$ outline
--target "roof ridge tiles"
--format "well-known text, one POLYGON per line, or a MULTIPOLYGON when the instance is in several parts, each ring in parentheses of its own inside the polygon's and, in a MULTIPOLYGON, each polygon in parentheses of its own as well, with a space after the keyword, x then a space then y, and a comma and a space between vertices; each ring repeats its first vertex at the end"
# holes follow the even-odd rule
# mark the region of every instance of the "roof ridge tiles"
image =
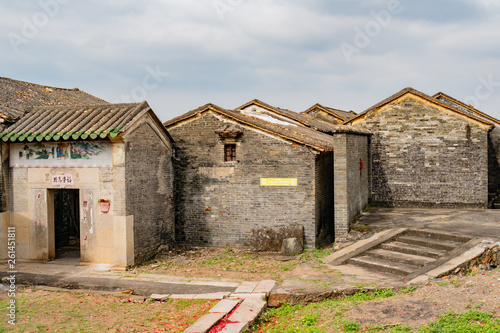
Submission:
POLYGON ((136 107, 130 111, 128 117, 127 115, 123 118, 116 125, 116 127, 121 127, 122 131, 126 131, 131 124, 133 124, 135 119, 140 117, 144 114, 152 110, 147 101, 143 101, 139 103, 138 102, 136 107))
POLYGON ((342 125, 346 125, 359 118, 361 118, 372 111, 377 109, 389 103, 394 100, 403 96, 408 93, 412 93, 422 98, 430 101, 433 103, 469 118, 488 125, 495 126, 489 122, 468 114, 462 111, 455 107, 444 104, 440 101, 426 94, 411 87, 407 87, 403 89, 383 100, 377 103, 350 119, 345 121, 342 125))
POLYGON ((500 124, 500 120, 481 111, 470 104, 467 104, 445 93, 440 91, 432 96, 434 98, 440 100, 437 98, 441 96, 448 100, 465 108, 471 112, 477 114, 478 116, 486 118, 498 124, 500 124))
POLYGON ((37 141, 48 140, 59 140, 61 137, 66 140, 71 138, 75 140, 82 139, 86 139, 91 135, 91 139, 104 138, 111 132, 116 133, 113 137, 117 136, 119 132, 123 132, 130 122, 143 115, 151 109, 146 101, 141 103, 131 103, 73 106, 60 106, 36 107, 27 115, 16 123, 12 125, 3 132, 1 136, 4 141, 14 141, 20 136, 22 141, 26 138, 24 134, 31 133, 27 138, 30 142, 36 138, 37 141))
MULTIPOLYGON (((211 103, 207 103, 182 115, 172 119, 163 124, 167 127, 173 126, 181 122, 186 121, 204 112, 212 110, 246 126, 249 126, 285 139, 305 145, 321 151, 333 149, 333 141, 330 135, 317 130, 313 127, 301 124, 295 124, 290 121, 290 125, 277 124, 254 116, 250 114, 241 113, 238 109, 234 110, 226 109, 211 103)), ((368 131, 355 129, 347 126, 337 126, 333 128, 331 134, 342 133, 350 133, 366 135, 372 134, 368 131)))

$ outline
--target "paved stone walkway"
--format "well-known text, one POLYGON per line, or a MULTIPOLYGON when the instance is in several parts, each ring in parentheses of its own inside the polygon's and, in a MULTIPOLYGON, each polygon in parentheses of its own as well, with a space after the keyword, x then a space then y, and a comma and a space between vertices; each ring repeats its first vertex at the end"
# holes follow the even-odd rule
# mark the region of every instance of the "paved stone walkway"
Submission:
POLYGON ((235 292, 229 295, 210 310, 208 314, 201 317, 183 333, 206 333, 222 319, 226 318, 228 323, 222 326, 221 332, 234 333, 239 333, 244 331, 249 328, 266 307, 268 297, 275 285, 275 281, 269 280, 257 282, 244 282, 237 288, 235 292))
POLYGON ((500 209, 480 210, 434 209, 389 208, 372 208, 367 212, 363 213, 359 223, 371 227, 378 229, 403 228, 416 228, 447 232, 465 235, 475 237, 500 238, 500 209))

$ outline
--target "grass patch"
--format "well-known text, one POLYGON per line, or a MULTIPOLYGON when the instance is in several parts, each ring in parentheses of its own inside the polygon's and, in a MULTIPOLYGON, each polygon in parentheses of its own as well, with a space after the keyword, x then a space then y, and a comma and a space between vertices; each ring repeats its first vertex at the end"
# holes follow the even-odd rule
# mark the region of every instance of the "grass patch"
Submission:
POLYGON ((500 320, 492 318, 492 315, 480 311, 472 310, 463 314, 457 314, 450 312, 441 315, 439 320, 421 328, 420 327, 419 333, 438 333, 442 332, 471 333, 495 333, 500 332, 500 320))
POLYGON ((333 247, 326 247, 328 248, 319 249, 315 248, 311 249, 305 249, 303 253, 297 257, 301 260, 305 262, 312 261, 319 263, 322 263, 322 259, 323 259, 330 255, 333 251, 333 247))
POLYGON ((360 327, 360 323, 356 321, 345 321, 343 325, 343 328, 345 332, 355 332, 359 331, 360 327))
POLYGON ((349 310, 352 305, 362 302, 376 299, 380 299, 394 296, 396 293, 391 290, 381 290, 377 289, 371 292, 363 290, 350 297, 337 300, 330 300, 305 306, 286 304, 279 308, 268 308, 251 328, 250 332, 268 333, 300 333, 307 332, 312 333, 335 332, 340 331, 355 332, 360 328, 360 324, 356 322, 350 321, 344 318, 345 312, 349 310))

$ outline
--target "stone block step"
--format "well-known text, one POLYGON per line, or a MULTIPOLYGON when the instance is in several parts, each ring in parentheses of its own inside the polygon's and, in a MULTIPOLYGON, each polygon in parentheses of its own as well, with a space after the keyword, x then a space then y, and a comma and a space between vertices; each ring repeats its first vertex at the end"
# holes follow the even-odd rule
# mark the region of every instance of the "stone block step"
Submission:
POLYGON ((265 308, 268 303, 258 296, 256 297, 249 297, 244 299, 239 308, 235 310, 235 311, 229 318, 230 321, 238 323, 247 323, 251 325, 265 308))
POLYGON ((376 250, 367 251, 366 254, 373 257, 387 260, 399 263, 407 264, 419 267, 422 267, 427 264, 435 261, 435 259, 423 256, 404 253, 391 251, 383 249, 374 249, 376 250))
POLYGON ((439 240, 433 239, 417 236, 405 236, 397 237, 397 241, 404 243, 423 246, 435 249, 442 250, 451 251, 456 248, 463 244, 462 242, 458 242, 446 240, 439 240))
POLYGON ((362 256, 349 259, 349 263, 358 266, 370 269, 379 272, 384 272, 404 276, 408 275, 419 268, 416 266, 400 263, 398 263, 383 259, 371 257, 372 256, 362 256))
POLYGON ((436 231, 416 229, 412 229, 408 231, 406 235, 413 236, 417 236, 426 238, 430 238, 440 240, 444 240, 462 243, 465 243, 471 240, 472 238, 468 236, 454 234, 436 231))
POLYGON ((391 251, 404 253, 422 256, 437 259, 445 255, 447 252, 446 250, 442 250, 411 244, 396 241, 382 244, 380 248, 391 251))

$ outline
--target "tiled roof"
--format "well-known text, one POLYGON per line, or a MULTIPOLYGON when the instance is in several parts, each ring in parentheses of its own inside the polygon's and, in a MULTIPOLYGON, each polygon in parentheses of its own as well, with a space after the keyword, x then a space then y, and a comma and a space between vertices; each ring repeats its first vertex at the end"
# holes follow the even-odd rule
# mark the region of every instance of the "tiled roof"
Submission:
POLYGON ((471 105, 468 105, 463 102, 448 95, 442 92, 439 92, 432 97, 448 105, 452 106, 457 107, 461 110, 474 116, 476 116, 485 120, 494 122, 498 125, 500 124, 500 120, 497 119, 475 108, 471 105))
POLYGON ((0 114, 1 122, 11 122, 20 118, 24 113, 25 112, 21 111, 2 105, 0 105, 0 114))
POLYGON ((361 134, 368 134, 370 132, 359 129, 354 129, 340 125, 335 125, 323 120, 317 118, 308 114, 302 113, 298 113, 293 111, 272 106, 257 99, 255 99, 237 108, 235 111, 241 110, 251 105, 256 105, 264 108, 272 112, 290 119, 295 121, 306 126, 322 132, 330 134, 344 132, 349 132, 361 134))
POLYGON ((0 77, 0 105, 11 109, 15 109, 23 112, 32 107, 50 105, 90 105, 105 104, 108 102, 89 94, 76 88, 72 89, 59 88, 42 85, 0 77))
MULTIPOLYGON (((163 124, 169 129, 182 122, 207 111, 211 111, 222 115, 242 125, 246 125, 278 137, 313 148, 320 151, 329 151, 333 150, 333 143, 332 136, 302 125, 294 125, 291 123, 287 125, 271 122, 244 114, 238 111, 225 109, 213 104, 207 104, 196 109, 190 111, 163 124)), ((341 127, 346 129, 348 133, 352 132, 346 125, 341 127)), ((336 133, 344 133, 342 130, 336 133)))
POLYGON ((0 134, 0 138, 6 142, 30 141, 71 140, 79 140, 102 139, 109 137, 113 138, 126 131, 131 124, 139 117, 151 110, 146 101, 141 103, 117 104, 113 104, 78 106, 55 106, 35 107, 17 122, 9 127, 0 134))
POLYGON ((353 111, 345 111, 329 107, 324 106, 318 103, 305 111, 301 112, 304 114, 308 114, 314 110, 315 109, 321 109, 328 113, 333 115, 339 118, 340 120, 345 121, 350 119, 356 116, 357 114, 353 111))
POLYGON ((387 98, 364 111, 353 118, 344 122, 344 125, 350 124, 354 121, 361 118, 383 106, 397 99, 406 94, 410 93, 449 110, 462 115, 479 122, 487 125, 494 126, 490 121, 485 120, 462 111, 456 107, 445 104, 438 100, 428 95, 410 87, 408 87, 403 89, 397 93, 387 98))

